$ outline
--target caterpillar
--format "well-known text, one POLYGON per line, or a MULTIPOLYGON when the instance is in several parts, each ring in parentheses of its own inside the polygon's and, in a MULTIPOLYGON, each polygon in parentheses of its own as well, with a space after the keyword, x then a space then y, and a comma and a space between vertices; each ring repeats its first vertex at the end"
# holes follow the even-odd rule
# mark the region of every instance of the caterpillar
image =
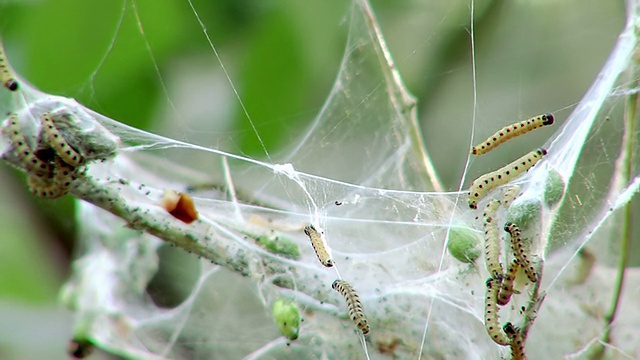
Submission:
POLYGON ((502 282, 500 287, 497 299, 497 305, 504 306, 508 304, 512 295, 514 292, 514 283, 517 272, 520 266, 519 260, 515 257, 510 264, 505 274, 502 282))
POLYGON ((46 180, 42 178, 34 176, 29 176, 29 186, 32 193, 43 198, 54 199, 65 195, 68 193, 76 174, 76 169, 65 163, 60 158, 56 157, 55 159, 56 163, 53 169, 53 177, 46 180))
POLYGON ((506 222, 504 226, 504 230, 510 234, 511 240, 511 247, 515 257, 518 259, 520 265, 531 282, 537 282, 538 276, 536 271, 532 263, 528 258, 524 247, 522 243, 522 236, 520 228, 515 224, 510 222, 506 222))
POLYGON ((83 157, 71 147, 60 133, 54 123, 51 114, 46 112, 41 115, 43 130, 45 137, 49 143, 54 149, 59 157, 66 163, 72 166, 77 167, 81 165, 84 161, 83 157))
POLYGON ((468 204, 471 209, 477 209, 477 203, 490 191, 499 186, 507 183, 521 174, 527 171, 537 163, 548 152, 544 149, 540 148, 525 155, 511 163, 493 172, 483 175, 472 182, 469 194, 468 204))
POLYGON ((501 201, 493 199, 486 206, 483 214, 484 220, 485 246, 485 261, 488 272, 495 279, 501 279, 503 272, 503 267, 499 260, 501 247, 499 235, 499 228, 495 218, 496 213, 501 201))
POLYGON ((485 301, 485 326, 488 333, 495 343, 505 346, 510 344, 510 342, 502 328, 499 325, 499 319, 498 308, 496 302, 498 290, 498 287, 496 283, 497 280, 493 278, 489 278, 486 283, 487 289, 485 301))
POLYGON ((330 249, 322 233, 317 230, 311 223, 304 228, 304 232, 310 239, 311 243, 318 258, 321 264, 326 267, 333 267, 334 263, 331 253, 330 249))
POLYGON ((8 61, 2 45, 0 43, 0 79, 4 87, 11 91, 15 91, 19 89, 19 84, 12 74, 8 64, 8 61))
POLYGON ((26 167, 26 171, 31 174, 41 177, 42 176, 50 176, 52 172, 52 168, 51 165, 39 159, 31 149, 24 136, 18 122, 18 117, 16 113, 11 113, 9 116, 8 136, 14 148, 14 152, 22 164, 26 167))
POLYGON ((340 293, 345 298, 348 308, 350 317, 358 328, 366 335, 370 332, 370 327, 364 314, 361 302, 357 293, 353 287, 347 282, 343 280, 335 280, 332 285, 332 288, 340 293))
POLYGON ((476 155, 481 155, 489 152, 508 140, 524 134, 541 127, 554 124, 554 118, 553 114, 543 114, 505 127, 501 129, 488 138, 483 142, 476 146, 472 147, 471 154, 476 155))
POLYGON ((525 360, 526 356, 524 346, 524 341, 521 329, 514 327, 511 322, 507 322, 503 328, 504 331, 511 340, 509 345, 511 349, 512 355, 512 360, 525 360))
POLYGON ((501 204, 504 208, 508 208, 515 199, 519 195, 520 191, 521 190, 519 186, 515 185, 508 187, 504 192, 502 197, 501 204))

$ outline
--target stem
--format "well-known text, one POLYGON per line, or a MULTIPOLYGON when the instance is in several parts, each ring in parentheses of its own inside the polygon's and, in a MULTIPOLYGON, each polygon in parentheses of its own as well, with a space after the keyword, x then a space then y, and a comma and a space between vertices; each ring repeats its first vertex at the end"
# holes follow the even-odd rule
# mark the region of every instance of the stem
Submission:
MULTIPOLYGON (((443 192, 444 188, 439 178, 424 144, 419 124, 417 120, 417 109, 415 97, 409 93, 392 58, 391 54, 383 37, 372 9, 368 1, 362 0, 358 0, 358 5, 361 9, 369 33, 375 36, 374 44, 381 65, 380 67, 388 85, 387 92, 396 108, 397 113, 401 116, 406 116, 409 124, 408 128, 403 130, 408 132, 412 144, 411 149, 414 153, 417 159, 421 159, 423 167, 416 168, 417 171, 424 171, 423 178, 428 179, 428 183, 436 192, 443 192)), ((427 191, 432 189, 415 189, 427 191)))
POLYGON ((542 303, 546 297, 546 293, 544 292, 540 295, 540 289, 542 282, 542 271, 539 271, 540 276, 538 280, 535 284, 532 292, 528 302, 526 308, 523 318, 523 324, 521 327, 522 338, 523 343, 525 343, 530 329, 534 322, 537 316, 537 313, 542 303))

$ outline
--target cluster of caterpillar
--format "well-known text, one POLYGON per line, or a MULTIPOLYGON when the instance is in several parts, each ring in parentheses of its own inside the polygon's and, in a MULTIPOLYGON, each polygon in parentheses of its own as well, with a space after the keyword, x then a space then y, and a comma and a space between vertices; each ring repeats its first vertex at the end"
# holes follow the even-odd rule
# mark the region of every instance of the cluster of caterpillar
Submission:
POLYGON ((529 279, 533 283, 539 281, 539 274, 527 256, 527 252, 522 242, 522 236, 520 228, 515 223, 507 222, 504 226, 504 230, 510 234, 511 240, 512 260, 504 274, 502 270, 502 265, 499 260, 501 240, 497 232, 495 214, 501 201, 491 200, 487 205, 484 213, 485 219, 486 262, 487 268, 491 276, 486 283, 487 290, 485 300, 485 323, 486 331, 495 343, 504 346, 511 345, 512 359, 525 359, 524 338, 520 330, 508 322, 504 327, 500 327, 499 306, 506 306, 514 293, 519 293, 514 290, 514 283, 517 271, 522 268, 529 279))
MULTIPOLYGON (((505 190, 501 200, 494 199, 489 201, 485 207, 483 214, 483 221, 485 245, 485 262, 487 270, 491 277, 486 281, 485 312, 485 323, 486 331, 494 342, 503 346, 511 346, 512 359, 525 359, 524 336, 520 330, 507 321, 504 327, 500 327, 499 306, 506 306, 515 292, 514 283, 518 270, 522 268, 530 281, 535 283, 540 279, 528 256, 522 241, 521 229, 515 224, 509 222, 504 225, 504 230, 509 233, 511 240, 512 260, 505 273, 500 258, 502 244, 497 217, 497 211, 501 205, 508 208, 520 192, 520 187, 512 186, 505 190)), ((540 161, 547 153, 546 149, 540 148, 525 155, 501 168, 481 176, 472 182, 469 193, 468 204, 471 209, 477 209, 479 203, 489 192, 498 187, 508 183, 530 169, 540 161)), ((471 149, 471 154, 476 155, 486 154, 508 140, 524 134, 535 129, 554 123, 554 116, 550 114, 544 114, 503 128, 481 143, 471 149)))
MULTIPOLYGON (((507 183, 532 167, 547 153, 545 149, 537 149, 525 155, 502 168, 490 173, 484 175, 475 180, 472 184, 469 194, 469 207, 473 209, 477 209, 477 202, 481 200, 488 192, 497 187, 507 183)), ((483 142, 471 149, 471 154, 478 155, 485 154, 507 141, 541 127, 554 124, 555 119, 553 114, 543 114, 505 127, 497 131, 483 142)))
MULTIPOLYGON (((85 159, 72 147, 68 143, 60 133, 51 115, 46 112, 39 115, 42 122, 42 137, 38 136, 37 149, 32 149, 25 137, 19 124, 19 116, 15 113, 8 113, 7 127, 3 130, 13 146, 13 152, 29 176, 28 183, 33 194, 45 198, 58 198, 68 193, 73 182, 79 174, 78 170, 83 164, 85 159)), ((2 43, 0 41, 0 81, 5 88, 13 92, 19 90, 20 86, 10 68, 2 43)))
MULTIPOLYGON (((366 318, 364 314, 359 296, 351 284, 344 280, 338 279, 333 282, 332 288, 339 292, 345 299, 347 304, 349 315, 355 324, 365 335, 369 333, 370 329, 366 318)), ((318 230, 311 224, 304 226, 304 232, 309 238, 313 248, 320 263, 326 267, 334 267, 334 262, 329 247, 324 236, 324 232, 318 230)))
POLYGON ((53 149, 53 154, 42 153, 47 155, 45 159, 40 156, 30 147, 20 127, 17 113, 10 113, 8 119, 7 134, 14 148, 14 152, 25 169, 29 176, 29 185, 31 190, 35 195, 45 198, 58 198, 68 193, 72 183, 78 175, 78 167, 84 163, 83 157, 67 143, 56 127, 49 113, 41 114, 43 137, 47 146, 53 149))

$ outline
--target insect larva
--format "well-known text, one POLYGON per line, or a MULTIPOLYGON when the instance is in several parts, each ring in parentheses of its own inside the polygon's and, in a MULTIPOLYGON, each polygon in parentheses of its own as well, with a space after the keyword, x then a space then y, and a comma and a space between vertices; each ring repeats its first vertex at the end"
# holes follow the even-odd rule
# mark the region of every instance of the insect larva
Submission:
POLYGON ((501 204, 504 208, 508 208, 515 199, 519 195, 520 191, 521 190, 519 186, 515 185, 508 187, 504 192, 501 200, 501 204))
POLYGON ((524 134, 535 129, 545 126, 554 124, 554 116, 551 114, 544 114, 507 126, 501 129, 488 138, 483 142, 471 149, 471 154, 478 155, 484 154, 494 149, 508 140, 524 134))
POLYGON ((55 185, 52 181, 46 182, 40 178, 33 176, 29 176, 28 181, 29 187, 31 192, 35 195, 44 198, 52 199, 60 197, 64 195, 61 189, 55 185))
POLYGON ((496 212, 500 204, 500 201, 493 199, 486 206, 483 214, 484 220, 485 246, 485 261, 488 272, 495 279, 501 279, 503 272, 503 267, 499 260, 501 247, 499 235, 499 228, 495 218, 496 212))
POLYGON ((516 334, 517 331, 515 327, 511 322, 508 322, 504 324, 503 329, 505 333, 509 338, 513 338, 516 334))
POLYGON ((31 149, 24 136, 18 122, 18 115, 12 112, 9 116, 8 136, 14 148, 14 152, 22 164, 26 167, 26 171, 37 176, 51 176, 52 167, 47 163, 39 159, 31 149))
POLYGON ((524 247, 522 243, 522 237, 520 228, 515 224, 510 222, 506 222, 504 228, 510 235, 511 239, 511 247, 515 257, 518 259, 520 265, 531 282, 537 282, 538 278, 537 273, 534 267, 531 262, 528 258, 524 247))
POLYGON ((56 163, 53 172, 53 177, 49 179, 33 176, 29 176, 29 186, 32 193, 43 198, 53 199, 63 196, 67 194, 75 177, 76 172, 74 168, 64 162, 59 158, 55 158, 56 163))
POLYGON ((66 163, 74 167, 78 167, 84 162, 84 158, 70 146, 58 130, 50 114, 45 112, 41 116, 44 136, 48 142, 54 149, 59 157, 66 163))
POLYGON ((520 266, 518 258, 514 258, 507 269, 502 282, 500 288, 497 299, 497 305, 504 306, 508 304, 512 295, 514 292, 514 283, 516 276, 518 270, 520 266))
POLYGON ((368 334, 370 330, 366 317, 365 317, 359 297, 355 289, 350 284, 343 280, 335 280, 332 285, 332 288, 340 293, 345 298, 348 308, 350 317, 358 328, 362 331, 363 334, 368 334))
POLYGON ((525 360, 526 356, 524 346, 524 340, 522 335, 522 331, 518 328, 514 327, 512 323, 508 322, 503 327, 504 331, 511 340, 510 342, 510 346, 512 354, 512 360, 525 360))
POLYGON ((15 91, 19 89, 19 84, 12 74, 9 68, 8 62, 3 48, 0 43, 0 81, 2 81, 4 87, 11 91, 15 91))
POLYGON ((507 183, 521 174, 527 171, 537 163, 548 152, 544 149, 540 148, 525 155, 504 167, 490 173, 483 175, 475 180, 472 184, 470 189, 468 203, 470 208, 477 209, 477 202, 481 200, 487 193, 496 187, 507 183))
POLYGON ((318 258, 321 264, 326 267, 331 267, 335 264, 332 258, 331 252, 322 233, 318 232, 315 227, 311 224, 304 227, 304 232, 310 239, 311 243, 318 258))
POLYGON ((498 308, 496 302, 498 290, 497 279, 489 278, 486 283, 487 289, 485 301, 485 326, 488 333, 496 344, 507 346, 510 342, 499 323, 498 308))
POLYGON ((70 188, 72 183, 76 178, 76 169, 59 158, 55 158, 55 163, 53 180, 56 185, 67 192, 70 188))

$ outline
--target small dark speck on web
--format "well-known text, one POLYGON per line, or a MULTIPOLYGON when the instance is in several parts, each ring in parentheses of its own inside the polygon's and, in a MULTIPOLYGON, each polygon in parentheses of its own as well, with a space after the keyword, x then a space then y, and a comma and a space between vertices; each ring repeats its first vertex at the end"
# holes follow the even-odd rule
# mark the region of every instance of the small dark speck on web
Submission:
POLYGON ((335 205, 338 206, 342 205, 342 202, 339 201, 335 201, 335 205))

